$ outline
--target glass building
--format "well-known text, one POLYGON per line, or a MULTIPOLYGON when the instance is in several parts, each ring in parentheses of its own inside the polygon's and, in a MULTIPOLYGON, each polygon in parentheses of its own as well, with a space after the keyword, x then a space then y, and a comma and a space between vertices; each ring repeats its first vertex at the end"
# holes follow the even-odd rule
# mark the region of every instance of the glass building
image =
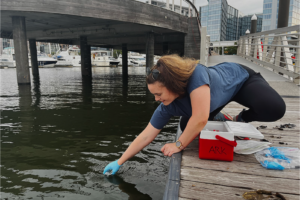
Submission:
MULTIPOLYGON (((251 28, 251 19, 253 15, 252 13, 251 15, 241 16, 239 18, 238 39, 241 36, 245 35, 245 33, 247 30, 247 28, 250 32, 251 28)), ((260 14, 256 14, 257 18, 257 31, 255 32, 260 32, 262 31, 262 27, 263 15, 261 12, 260 14)))
POLYGON ((210 0, 207 6, 201 6, 199 10, 200 18, 201 22, 201 26, 205 26, 207 27, 208 35, 210 35, 210 41, 215 41, 236 40, 238 36, 237 34, 238 30, 238 15, 239 11, 236 9, 228 5, 227 0, 210 0))
MULTIPOLYGON (((277 29, 278 14, 279 0, 264 0, 263 7, 263 18, 262 31, 266 31, 270 30, 277 29)), ((288 26, 300 25, 300 0, 290 0, 289 15, 289 17, 288 26)))
POLYGON ((227 20, 226 35, 226 39, 227 41, 236 40, 239 38, 238 32, 239 18, 239 11, 236 9, 228 5, 227 14, 227 20))

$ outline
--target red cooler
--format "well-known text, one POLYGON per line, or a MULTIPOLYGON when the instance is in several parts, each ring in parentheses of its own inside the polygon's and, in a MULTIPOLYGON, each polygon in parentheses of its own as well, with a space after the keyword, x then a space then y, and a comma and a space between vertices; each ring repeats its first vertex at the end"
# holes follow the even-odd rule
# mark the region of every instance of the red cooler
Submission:
POLYGON ((209 121, 202 131, 199 137, 199 158, 202 159, 218 160, 227 161, 233 161, 234 148, 237 144, 234 139, 234 136, 248 137, 253 138, 257 138, 262 139, 263 135, 253 126, 247 123, 233 122, 223 122, 209 121))

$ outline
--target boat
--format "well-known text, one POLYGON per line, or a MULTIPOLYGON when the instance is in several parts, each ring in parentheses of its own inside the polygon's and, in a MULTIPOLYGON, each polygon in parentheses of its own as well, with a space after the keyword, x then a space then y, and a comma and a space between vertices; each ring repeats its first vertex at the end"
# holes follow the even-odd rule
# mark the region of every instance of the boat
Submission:
MULTIPOLYGON (((55 59, 51 57, 50 57, 46 54, 39 51, 38 50, 37 55, 38 67, 41 68, 53 68, 57 62, 57 59, 55 59)), ((31 59, 29 55, 29 67, 31 67, 31 59)))
POLYGON ((5 67, 11 68, 15 68, 16 66, 15 56, 14 47, 6 47, 5 49, 4 47, 1 57, 1 64, 5 65, 5 67))
POLYGON ((11 68, 15 67, 15 63, 16 62, 10 61, 6 58, 2 58, 2 57, 1 55, 0 62, 0 67, 1 69, 6 68, 11 68))
POLYGON ((55 67, 77 67, 81 66, 80 60, 81 61, 80 49, 76 46, 73 46, 64 51, 59 51, 57 57, 57 62, 55 65, 55 67))
POLYGON ((119 60, 114 58, 115 57, 109 56, 109 60, 110 66, 119 66, 117 65, 121 62, 119 60))
POLYGON ((91 52, 91 58, 92 66, 101 67, 105 66, 109 66, 110 64, 110 57, 109 59, 110 55, 108 54, 112 53, 110 51, 102 50, 94 50, 92 51, 91 52))

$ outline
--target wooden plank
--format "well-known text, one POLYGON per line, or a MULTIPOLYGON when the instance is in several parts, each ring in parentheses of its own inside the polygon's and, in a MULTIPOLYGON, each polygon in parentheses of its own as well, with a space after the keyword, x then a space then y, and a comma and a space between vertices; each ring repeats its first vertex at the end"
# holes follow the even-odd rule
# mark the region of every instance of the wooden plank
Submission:
POLYGON ((184 167, 190 167, 213 170, 230 172, 235 173, 248 174, 253 175, 257 175, 269 177, 276 177, 290 179, 300 180, 300 177, 299 170, 286 170, 282 171, 270 170, 266 169, 263 167, 261 165, 257 160, 256 163, 234 162, 228 162, 209 160, 197 159, 198 155, 198 151, 188 151, 190 152, 188 156, 186 155, 186 151, 184 151, 183 154, 181 166, 184 167))
POLYGON ((252 189, 261 189, 276 192, 286 193, 298 195, 300 194, 299 187, 300 185, 299 180, 286 179, 282 178, 264 177, 255 175, 241 174, 228 172, 224 172, 213 170, 201 169, 197 168, 193 168, 182 166, 181 173, 181 180, 188 180, 205 183, 220 185, 234 187, 240 187, 252 189))
MULTIPOLYGON (((222 186, 196 182, 192 181, 188 181, 182 180, 181 182, 179 191, 180 199, 191 199, 218 200, 222 199, 223 200, 239 200, 244 198, 242 197, 245 192, 251 191, 251 190, 244 188, 238 188, 222 186)), ((299 200, 299 196, 297 195, 283 194, 287 199, 292 200, 299 200)))

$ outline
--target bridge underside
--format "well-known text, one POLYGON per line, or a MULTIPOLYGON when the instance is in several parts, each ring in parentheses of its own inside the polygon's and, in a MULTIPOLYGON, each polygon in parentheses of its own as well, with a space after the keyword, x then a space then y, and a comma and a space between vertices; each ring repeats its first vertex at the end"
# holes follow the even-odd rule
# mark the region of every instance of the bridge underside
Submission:
POLYGON ((87 36, 88 44, 92 46, 106 47, 110 48, 121 49, 123 44, 127 44, 128 50, 145 53, 145 49, 146 33, 153 32, 155 36, 154 53, 157 55, 163 54, 164 47, 173 52, 183 53, 184 45, 184 33, 170 30, 164 28, 118 21, 85 17, 63 15, 61 14, 38 13, 30 12, 12 12, 2 11, 1 16, 1 38, 12 38, 12 21, 11 16, 24 16, 26 21, 27 39, 36 39, 36 41, 66 44, 76 45, 80 45, 79 38, 81 36, 87 36))

